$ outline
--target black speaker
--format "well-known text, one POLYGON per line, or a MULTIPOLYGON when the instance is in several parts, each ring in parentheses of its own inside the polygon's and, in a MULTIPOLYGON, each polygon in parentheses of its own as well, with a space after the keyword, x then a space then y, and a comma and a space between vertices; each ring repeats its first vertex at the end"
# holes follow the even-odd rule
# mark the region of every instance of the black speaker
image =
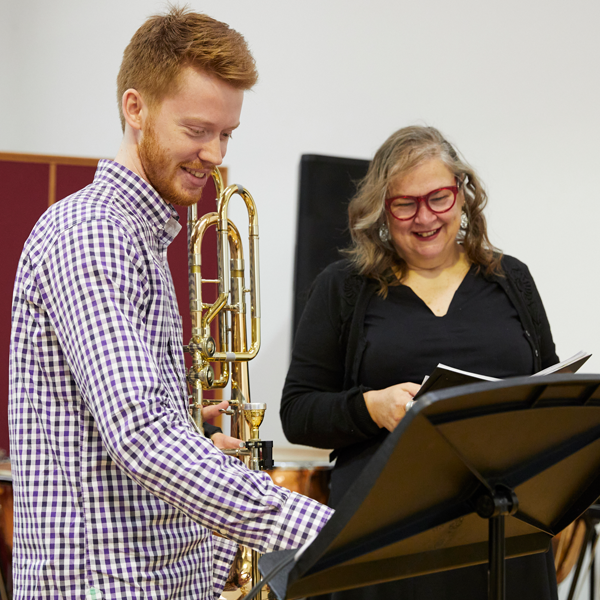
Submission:
POLYGON ((294 289, 293 330, 294 335, 312 284, 316 276, 329 264, 341 258, 340 250, 349 246, 351 240, 347 225, 347 206, 356 191, 357 184, 366 174, 370 161, 366 160, 316 155, 302 155, 300 167, 300 181, 295 259, 294 289))

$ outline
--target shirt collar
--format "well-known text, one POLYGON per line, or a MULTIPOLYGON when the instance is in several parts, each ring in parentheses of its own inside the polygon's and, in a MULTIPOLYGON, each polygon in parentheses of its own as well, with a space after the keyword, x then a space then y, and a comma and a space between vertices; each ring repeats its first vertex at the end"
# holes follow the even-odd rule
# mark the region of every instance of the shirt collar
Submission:
POLYGON ((153 187, 138 175, 120 164, 111 160, 104 159, 99 161, 93 182, 100 182, 107 183, 117 188, 124 194, 131 205, 138 210, 150 225, 159 235, 167 245, 173 240, 182 228, 178 214, 174 207, 164 201, 153 187))

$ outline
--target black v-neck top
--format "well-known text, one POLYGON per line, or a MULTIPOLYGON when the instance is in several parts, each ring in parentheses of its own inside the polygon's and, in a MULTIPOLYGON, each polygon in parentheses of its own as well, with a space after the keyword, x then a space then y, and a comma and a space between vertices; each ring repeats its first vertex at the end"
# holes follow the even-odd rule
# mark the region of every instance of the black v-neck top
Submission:
POLYGON ((439 362, 463 370, 499 378, 532 374, 534 362, 531 347, 527 340, 517 311, 500 285, 479 275, 473 265, 455 293, 446 315, 439 317, 409 287, 402 285, 390 287, 386 300, 375 294, 371 299, 365 315, 365 332, 367 345, 359 370, 359 384, 371 389, 381 389, 398 383, 410 381, 420 384, 425 376, 431 373, 439 362))

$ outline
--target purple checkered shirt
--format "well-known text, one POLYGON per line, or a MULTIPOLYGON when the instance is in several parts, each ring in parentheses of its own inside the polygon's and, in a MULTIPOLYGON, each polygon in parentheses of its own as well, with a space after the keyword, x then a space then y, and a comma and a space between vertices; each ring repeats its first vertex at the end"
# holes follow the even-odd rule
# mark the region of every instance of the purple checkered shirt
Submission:
POLYGON ((238 542, 264 552, 298 546, 326 523, 332 511, 323 505, 274 485, 267 474, 248 471, 239 461, 226 456, 193 430, 188 419, 181 322, 166 256, 168 246, 180 230, 175 211, 142 179, 115 162, 101 161, 92 185, 52 206, 40 219, 25 245, 17 273, 13 299, 9 407, 14 498, 14 550, 13 563, 15 599, 99 599, 194 600, 218 597, 238 542))

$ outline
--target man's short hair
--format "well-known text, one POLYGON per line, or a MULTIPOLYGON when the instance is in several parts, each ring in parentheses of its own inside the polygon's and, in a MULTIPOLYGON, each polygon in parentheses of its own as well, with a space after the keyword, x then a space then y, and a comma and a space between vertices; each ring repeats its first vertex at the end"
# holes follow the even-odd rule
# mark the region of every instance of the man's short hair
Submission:
POLYGON ((255 61, 243 36, 225 24, 206 15, 193 12, 186 8, 171 7, 166 14, 151 16, 136 32, 125 50, 117 81, 117 97, 123 131, 126 125, 122 110, 122 98, 125 91, 131 88, 136 89, 150 105, 154 106, 168 95, 178 92, 179 76, 184 67, 191 66, 228 83, 237 89, 246 90, 254 86, 258 78, 255 61))

